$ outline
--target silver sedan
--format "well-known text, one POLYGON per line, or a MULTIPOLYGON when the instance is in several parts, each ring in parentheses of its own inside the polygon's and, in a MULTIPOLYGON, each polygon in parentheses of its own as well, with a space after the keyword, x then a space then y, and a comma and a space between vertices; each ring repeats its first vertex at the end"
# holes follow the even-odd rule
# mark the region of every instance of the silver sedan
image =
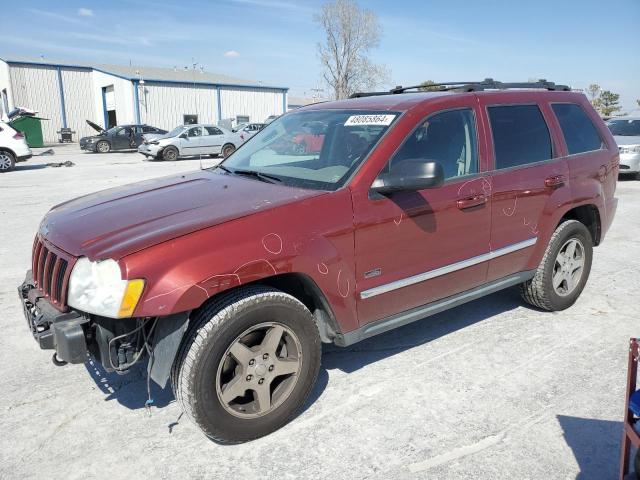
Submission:
POLYGON ((239 135, 218 126, 207 124, 197 124, 195 125, 181 125, 165 135, 145 138, 144 142, 139 146, 138 151, 146 157, 161 160, 173 161, 181 157, 208 155, 221 155, 225 158, 235 151, 243 142, 239 135))

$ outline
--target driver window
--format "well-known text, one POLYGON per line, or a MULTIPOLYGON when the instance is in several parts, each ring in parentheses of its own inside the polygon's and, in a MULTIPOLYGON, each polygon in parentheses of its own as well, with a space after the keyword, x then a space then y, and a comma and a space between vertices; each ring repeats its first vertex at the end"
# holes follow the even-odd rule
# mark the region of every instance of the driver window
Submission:
POLYGON ((431 115, 414 131, 410 135, 388 164, 387 171, 391 172, 405 161, 418 159, 438 162, 443 168, 446 179, 477 173, 478 169, 476 133, 474 115, 471 109, 458 109, 431 115))
POLYGON ((195 127, 190 129, 189 129, 187 134, 189 138, 190 137, 197 137, 201 136, 201 132, 200 127, 195 127))

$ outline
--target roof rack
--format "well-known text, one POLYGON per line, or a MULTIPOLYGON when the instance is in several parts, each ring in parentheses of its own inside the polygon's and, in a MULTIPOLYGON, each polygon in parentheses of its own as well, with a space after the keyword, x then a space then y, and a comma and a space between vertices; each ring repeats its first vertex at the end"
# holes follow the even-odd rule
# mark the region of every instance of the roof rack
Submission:
POLYGON ((570 87, 566 85, 557 85, 544 79, 540 79, 535 82, 515 82, 505 83, 489 78, 487 78, 482 81, 458 82, 447 82, 424 85, 417 85, 405 87, 397 86, 389 91, 377 92, 358 92, 353 94, 350 98, 356 98, 372 96, 390 95, 404 93, 410 90, 424 91, 422 89, 428 89, 428 91, 449 91, 468 92, 490 90, 525 89, 544 89, 550 91, 570 91, 570 87))

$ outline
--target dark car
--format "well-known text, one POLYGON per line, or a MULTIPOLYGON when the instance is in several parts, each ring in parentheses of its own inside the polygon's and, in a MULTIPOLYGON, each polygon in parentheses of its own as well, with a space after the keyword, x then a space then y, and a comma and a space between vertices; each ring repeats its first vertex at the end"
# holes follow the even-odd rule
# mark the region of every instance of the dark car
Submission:
POLYGON ((99 125, 87 120, 87 124, 99 132, 97 135, 80 138, 80 149, 100 153, 106 153, 113 150, 133 150, 143 143, 143 134, 167 134, 166 130, 161 129, 143 124, 136 124, 115 126, 106 130, 102 129, 99 125))
MULTIPOLYGON (((579 298, 589 276, 595 246, 603 241, 615 214, 619 153, 612 135, 584 95, 547 82, 511 85, 487 81, 449 86, 444 92, 408 92, 404 89, 304 107, 279 117, 216 167, 112 189, 56 205, 42 220, 33 245, 32 264, 19 291, 29 329, 42 348, 55 350, 55 362, 85 363, 88 351, 109 371, 126 372, 143 356, 150 356, 148 376, 162 387, 171 382, 177 399, 189 416, 210 438, 223 442, 241 442, 264 436, 292 420, 311 394, 319 370, 323 341, 343 347, 511 286, 518 286, 525 301, 541 309, 555 312, 568 308, 579 298), (313 133, 322 137, 322 146, 304 157, 272 149, 274 142, 289 144, 312 125, 323 126, 313 133)), ((401 372, 398 381, 415 381, 401 372)))

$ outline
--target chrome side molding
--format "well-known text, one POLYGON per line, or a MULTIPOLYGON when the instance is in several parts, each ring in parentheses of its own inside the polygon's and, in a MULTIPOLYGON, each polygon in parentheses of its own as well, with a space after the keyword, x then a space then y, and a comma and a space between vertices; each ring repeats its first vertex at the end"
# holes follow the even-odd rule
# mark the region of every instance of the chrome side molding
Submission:
POLYGON ((365 290, 360 293, 360 298, 365 299, 418 283, 444 275, 500 257, 535 245, 537 241, 537 236, 524 241, 509 245, 487 253, 483 254, 439 268, 418 274, 365 290))

